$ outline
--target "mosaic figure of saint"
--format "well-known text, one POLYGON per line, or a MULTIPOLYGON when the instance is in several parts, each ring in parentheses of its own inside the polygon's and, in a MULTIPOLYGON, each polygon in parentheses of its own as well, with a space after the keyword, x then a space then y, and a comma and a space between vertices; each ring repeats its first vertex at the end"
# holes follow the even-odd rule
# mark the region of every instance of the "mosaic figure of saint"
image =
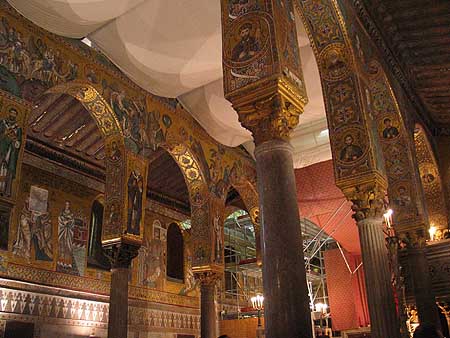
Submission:
POLYGON ((255 36, 251 34, 253 27, 251 23, 244 23, 239 29, 240 41, 233 47, 231 59, 236 62, 243 62, 252 59, 260 49, 259 43, 255 36))
POLYGON ((23 257, 28 259, 31 258, 31 252, 32 230, 32 213, 29 209, 29 201, 28 198, 21 212, 19 220, 16 239, 13 246, 13 253, 18 256, 23 257))
POLYGON ((223 243, 222 242, 222 236, 220 224, 218 216, 215 216, 213 221, 216 240, 215 249, 216 262, 221 262, 222 258, 223 243))
POLYGON ((113 141, 111 145, 111 152, 110 159, 115 162, 119 161, 121 158, 121 154, 120 150, 116 141, 113 141))
POLYGON ((130 175, 128 181, 128 208, 127 231, 128 233, 138 235, 140 234, 140 223, 142 215, 143 184, 143 177, 137 170, 133 170, 130 175))
POLYGON ((408 193, 407 189, 403 186, 400 186, 397 191, 398 191, 398 195, 396 199, 395 200, 397 205, 400 206, 405 207, 410 205, 411 203, 411 198, 408 193))
POLYGON ((239 16, 246 14, 252 8, 252 4, 250 0, 231 0, 230 3, 229 13, 229 17, 234 19, 238 17, 239 16))
POLYGON ((51 261, 53 256, 52 241, 52 227, 49 212, 39 212, 30 210, 30 206, 29 197, 25 202, 20 215, 16 239, 14 243, 13 250, 13 254, 26 258, 31 258, 31 249, 34 248, 35 256, 35 260, 51 261))
POLYGON ((65 201, 65 206, 58 217, 58 229, 59 251, 59 259, 58 264, 61 265, 65 269, 71 270, 73 262, 72 258, 73 250, 73 243, 75 223, 75 218, 73 213, 71 209, 71 205, 69 201, 65 201))
POLYGON ((394 126, 393 127, 391 119, 387 118, 382 122, 384 123, 383 138, 388 139, 394 138, 399 135, 399 133, 398 129, 394 126))
POLYGON ((431 173, 425 173, 422 177, 423 182, 426 183, 432 183, 435 179, 434 175, 431 173))
POLYGON ((22 140, 22 128, 17 123, 17 119, 18 113, 16 109, 10 108, 8 117, 0 120, 0 195, 11 197, 12 183, 16 176, 17 162, 22 140))
POLYGON ((351 162, 356 160, 362 156, 363 152, 360 146, 356 145, 353 144, 354 140, 352 134, 351 136, 350 134, 345 136, 344 140, 345 144, 345 147, 341 150, 340 155, 340 160, 344 162, 351 162))
POLYGON ((52 226, 49 212, 44 213, 35 215, 34 221, 32 223, 32 240, 33 246, 35 250, 35 254, 36 260, 51 261, 53 257, 52 242, 52 226))
POLYGON ((338 52, 334 50, 330 52, 328 61, 327 68, 329 72, 332 76, 337 77, 341 75, 346 68, 346 66, 345 62, 341 59, 339 54, 338 52))

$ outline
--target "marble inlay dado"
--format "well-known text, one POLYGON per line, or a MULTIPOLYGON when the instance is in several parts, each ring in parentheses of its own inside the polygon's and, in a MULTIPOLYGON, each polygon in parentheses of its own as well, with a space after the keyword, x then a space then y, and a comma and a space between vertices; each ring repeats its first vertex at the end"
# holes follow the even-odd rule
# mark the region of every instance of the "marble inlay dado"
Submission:
MULTIPOLYGON (((4 320, 19 319, 23 321, 44 322, 50 321, 54 324, 60 324, 74 326, 91 326, 95 327, 106 328, 108 317, 109 304, 102 302, 46 294, 5 288, 0 288, 0 338, 4 327, 4 320)), ((153 328, 159 331, 195 332, 200 329, 200 315, 189 312, 177 312, 169 310, 165 310, 155 306, 154 308, 130 306, 130 310, 129 314, 131 327, 136 327, 144 331, 153 328)))
POLYGON ((106 303, 63 297, 4 288, 0 288, 0 309, 2 313, 10 313, 22 315, 29 315, 36 316, 40 318, 63 318, 68 320, 97 322, 102 323, 106 323, 108 318, 108 306, 106 303))

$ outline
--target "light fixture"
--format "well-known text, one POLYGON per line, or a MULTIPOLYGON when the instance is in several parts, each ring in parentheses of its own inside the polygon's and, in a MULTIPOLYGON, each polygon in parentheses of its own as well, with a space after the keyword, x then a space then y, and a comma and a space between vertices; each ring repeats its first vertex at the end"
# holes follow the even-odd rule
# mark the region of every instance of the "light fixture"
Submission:
POLYGON ((316 312, 326 313, 327 309, 328 309, 328 305, 323 303, 317 303, 316 302, 315 307, 316 312))
POLYGON ((383 216, 388 229, 391 228, 392 224, 392 219, 393 211, 392 209, 388 209, 384 214, 383 216))
POLYGON ((261 327, 261 311, 263 308, 264 296, 258 294, 257 296, 251 297, 252 307, 258 311, 258 327, 261 327))
POLYGON ((430 239, 432 241, 434 241, 437 230, 436 226, 432 225, 431 225, 429 229, 430 239))

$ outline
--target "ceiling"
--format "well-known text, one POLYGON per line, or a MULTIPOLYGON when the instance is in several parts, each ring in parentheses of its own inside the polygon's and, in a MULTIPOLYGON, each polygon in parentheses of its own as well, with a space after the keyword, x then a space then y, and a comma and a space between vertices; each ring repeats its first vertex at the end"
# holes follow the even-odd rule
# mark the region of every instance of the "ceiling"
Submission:
POLYGON ((90 115, 79 101, 68 95, 51 94, 42 96, 37 100, 29 118, 29 125, 27 141, 27 150, 44 156, 55 161, 74 168, 98 178, 104 178, 104 146, 101 134, 96 124, 90 115))
MULTIPOLYGON (((230 146, 244 145, 252 152, 252 138, 249 132, 240 126, 237 115, 228 101, 224 99, 222 77, 221 11, 219 0, 198 0, 192 1, 176 0, 9 0, 10 4, 26 17, 38 25, 57 34, 73 38, 87 38, 106 55, 131 79, 146 90, 157 95, 177 98, 212 137, 223 144, 230 146)), ((318 68, 309 41, 299 18, 297 18, 298 38, 303 69, 309 100, 299 126, 294 133, 292 141, 295 150, 294 165, 300 167, 331 158, 328 134, 323 131, 327 129, 326 119, 318 68)))
POLYGON ((148 191, 148 197, 186 214, 186 215, 190 215, 191 210, 190 209, 189 194, 184 177, 178 165, 168 152, 159 148, 156 153, 152 155, 152 161, 149 166, 149 170, 147 183, 148 191))
POLYGON ((389 49, 393 54, 414 90, 425 108, 428 115, 437 126, 450 126, 450 0, 435 0, 431 1, 417 0, 392 0, 388 1, 376 0, 362 0, 384 39, 389 49))

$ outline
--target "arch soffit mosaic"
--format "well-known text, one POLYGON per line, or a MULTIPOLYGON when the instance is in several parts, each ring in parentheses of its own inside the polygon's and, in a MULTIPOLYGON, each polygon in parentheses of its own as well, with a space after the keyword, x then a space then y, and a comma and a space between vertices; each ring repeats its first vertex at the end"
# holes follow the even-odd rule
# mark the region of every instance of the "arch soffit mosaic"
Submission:
POLYGON ((311 42, 319 67, 327 113, 334 164, 336 181, 339 187, 341 181, 371 170, 377 170, 386 174, 390 187, 391 203, 403 204, 402 199, 408 204, 408 208, 402 205, 400 219, 407 220, 414 219, 416 227, 420 223, 424 225, 423 219, 417 220, 418 212, 417 202, 419 192, 413 190, 413 182, 415 175, 411 154, 411 147, 408 147, 408 134, 399 108, 388 79, 381 67, 376 61, 370 61, 375 70, 374 74, 364 71, 359 59, 361 52, 358 45, 354 48, 349 39, 346 25, 339 6, 335 0, 307 0, 295 2, 297 11, 302 19, 311 42), (400 146, 407 148, 402 154, 406 157, 399 164, 395 156, 387 151, 390 138, 383 141, 385 128, 381 130, 380 123, 390 116, 396 125, 390 135, 397 133, 397 141, 401 138, 400 146), (370 87, 377 85, 378 93, 369 92, 367 82, 370 82, 370 87), (378 111, 372 108, 371 98, 378 94, 373 105, 377 105, 378 111), (359 123, 367 127, 362 131, 354 126, 359 123), (346 143, 349 151, 345 152, 339 145, 346 143), (360 137, 361 133, 372 136, 364 140, 360 137), (365 151, 373 146, 374 154, 365 151), (363 113, 357 117, 358 111, 363 113), (384 157, 379 157, 381 151, 384 157), (408 187, 403 186, 408 182, 408 187))
POLYGON ((336 1, 332 0, 308 0, 304 1, 295 1, 295 7, 301 18, 309 37, 319 67, 330 135, 336 182, 339 187, 344 190, 354 187, 362 177, 372 176, 385 187, 383 167, 378 163, 376 156, 376 140, 370 131, 369 122, 364 113, 363 95, 360 90, 360 77, 355 65, 355 55, 349 40, 344 21, 336 1))
POLYGON ((415 149, 417 161, 419 169, 420 179, 424 192, 425 201, 427 208, 430 224, 437 227, 437 228, 442 234, 442 230, 448 228, 448 214, 446 208, 442 182, 438 166, 430 143, 426 133, 422 126, 417 124, 414 133, 415 149))
POLYGON ((396 97, 388 79, 381 65, 376 60, 371 60, 368 64, 369 73, 365 71, 368 95, 367 112, 373 116, 380 144, 389 184, 388 191, 391 207, 395 210, 394 218, 399 230, 426 226, 426 217, 423 205, 421 205, 422 193, 415 182, 418 182, 412 154, 413 145, 396 97))
POLYGON ((355 63, 359 71, 361 82, 361 91, 364 95, 364 106, 366 114, 373 125, 373 133, 376 140, 375 145, 380 145, 378 153, 381 157, 376 160, 383 164, 388 180, 388 194, 390 201, 390 206, 395 210, 394 219, 398 231, 409 230, 415 228, 421 231, 427 226, 426 212, 423 203, 423 193, 418 184, 419 180, 413 152, 413 139, 411 121, 407 121, 406 111, 411 110, 409 102, 402 97, 398 98, 393 89, 397 83, 389 79, 382 65, 383 60, 364 27, 361 23, 357 14, 351 4, 342 2, 340 7, 346 21, 351 38, 354 54, 355 63), (399 103, 402 102, 402 110, 399 103))

